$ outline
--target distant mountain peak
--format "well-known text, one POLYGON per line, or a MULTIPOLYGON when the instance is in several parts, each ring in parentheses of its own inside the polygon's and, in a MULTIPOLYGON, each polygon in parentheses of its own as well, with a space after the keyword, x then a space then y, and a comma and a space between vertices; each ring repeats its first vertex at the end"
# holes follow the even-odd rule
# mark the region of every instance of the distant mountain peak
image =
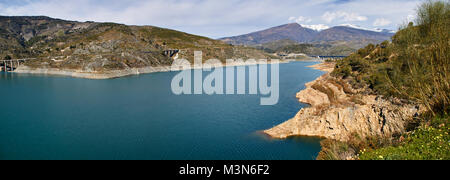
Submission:
POLYGON ((302 24, 301 26, 307 28, 317 31, 321 31, 331 28, 328 26, 323 24, 311 25, 306 25, 302 24))
MULTIPOLYGON (((303 28, 300 24, 296 23, 288 23, 290 24, 286 24, 270 28, 269 29, 263 30, 261 31, 274 30, 290 29, 298 29, 303 28)), ((259 32, 261 32, 260 30, 259 32)))
POLYGON ((300 26, 301 28, 301 25, 297 23, 287 23, 289 24, 281 25, 282 26, 298 26, 296 27, 300 26))
POLYGON ((376 32, 383 33, 395 33, 395 31, 385 29, 377 28, 373 29, 369 28, 365 28, 357 25, 351 24, 342 24, 338 26, 350 27, 351 28, 363 30, 376 32))
POLYGON ((241 45, 250 45, 261 44, 281 40, 285 39, 289 39, 298 42, 306 42, 310 41, 318 32, 312 29, 302 27, 302 25, 295 23, 291 23, 273 27, 268 29, 247 34, 233 37, 224 38, 220 39, 225 42, 230 44, 241 45))

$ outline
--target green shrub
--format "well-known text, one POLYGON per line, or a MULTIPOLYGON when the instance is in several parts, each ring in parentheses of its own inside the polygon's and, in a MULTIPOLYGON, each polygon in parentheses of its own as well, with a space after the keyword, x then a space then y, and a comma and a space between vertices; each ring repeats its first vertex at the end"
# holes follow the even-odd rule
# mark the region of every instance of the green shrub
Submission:
POLYGON ((428 1, 418 8, 418 18, 414 27, 414 23, 410 23, 399 30, 393 38, 391 43, 387 41, 375 46, 371 44, 348 57, 343 60, 337 62, 336 68, 332 75, 345 78, 349 77, 353 78, 355 82, 365 84, 371 88, 376 93, 390 97, 394 97, 422 104, 434 115, 439 114, 448 114, 449 110, 450 98, 450 60, 450 6, 448 1, 428 1))
MULTIPOLYGON (((369 45, 348 57, 337 62, 335 69, 331 76, 347 78, 354 87, 369 87, 371 92, 388 97, 392 97, 419 104, 426 108, 426 112, 421 115, 422 119, 412 119, 406 129, 411 132, 398 138, 393 137, 383 138, 375 138, 358 141, 345 142, 353 149, 359 151, 359 158, 363 160, 401 160, 405 159, 424 160, 437 160, 441 159, 450 160, 450 138, 448 134, 450 131, 448 121, 450 98, 450 48, 450 1, 444 1, 430 0, 418 7, 417 20, 402 27, 392 38, 392 43, 384 42, 379 45, 369 45)), ((327 143, 328 147, 321 157, 339 157, 342 144, 333 144, 327 143)))
POLYGON ((332 104, 337 103, 337 98, 332 89, 324 84, 320 84, 316 83, 317 84, 312 85, 312 88, 325 94, 329 97, 328 98, 332 104))
POLYGON ((339 62, 335 69, 332 73, 333 76, 337 77, 341 77, 346 78, 350 76, 351 74, 352 76, 352 70, 351 66, 350 66, 346 64, 339 64, 339 62))
POLYGON ((359 159, 364 160, 450 160, 450 138, 449 134, 450 127, 448 124, 449 118, 447 117, 445 118, 435 118, 432 122, 440 122, 437 127, 433 126, 423 126, 407 135, 405 135, 404 141, 396 146, 392 146, 384 148, 373 150, 364 149, 360 151, 359 155, 359 159))

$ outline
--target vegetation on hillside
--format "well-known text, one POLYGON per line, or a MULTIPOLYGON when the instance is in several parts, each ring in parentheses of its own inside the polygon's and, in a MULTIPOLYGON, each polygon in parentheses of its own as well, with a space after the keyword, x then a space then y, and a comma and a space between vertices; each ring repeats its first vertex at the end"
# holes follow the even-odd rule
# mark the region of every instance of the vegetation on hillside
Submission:
POLYGON ((375 150, 365 149, 360 150, 359 155, 359 160, 450 160, 450 134, 449 136, 450 126, 448 123, 450 117, 442 117, 444 118, 437 117, 431 122, 437 123, 435 126, 425 125, 420 126, 417 130, 413 131, 402 136, 400 142, 387 147, 383 147, 375 150))
MULTIPOLYGON (((450 3, 446 1, 430 1, 424 3, 418 8, 416 21, 402 27, 392 39, 392 42, 386 41, 378 45, 371 44, 351 55, 347 58, 338 62, 332 75, 346 79, 356 88, 367 87, 373 93, 382 95, 386 98, 393 98, 400 99, 404 102, 417 104, 424 107, 427 111, 419 118, 411 121, 412 132, 404 136, 398 137, 407 140, 401 141, 396 140, 389 143, 381 143, 375 147, 368 147, 360 157, 366 159, 449 159, 449 143, 448 139, 450 92, 450 3), (379 148, 385 146, 389 146, 378 150, 369 150, 379 148), (433 123, 437 119, 442 123, 433 123), (439 142, 435 139, 439 137, 439 142)), ((356 150, 364 150, 364 147, 360 147, 356 150)))
POLYGON ((286 39, 282 40, 266 43, 252 46, 258 49, 263 50, 268 53, 305 53, 307 49, 308 48, 312 46, 313 45, 307 44, 300 44, 292 40, 286 39))
POLYGON ((216 59, 223 61, 227 59, 238 58, 247 59, 251 58, 258 59, 265 59, 270 58, 266 53, 252 48, 229 45, 220 41, 173 30, 149 26, 130 26, 113 23, 77 22, 54 19, 46 17, 8 17, 0 16, 0 58, 39 58, 25 64, 31 67, 72 69, 98 72, 112 70, 153 66, 171 65, 173 59, 163 54, 164 50, 177 49, 181 50, 178 57, 193 61, 194 51, 203 51, 203 60, 216 59))
POLYGON ((435 115, 449 112, 450 95, 450 65, 449 61, 450 57, 449 49, 450 19, 450 10, 449 3, 439 2, 428 2, 421 6, 418 13, 417 25, 410 24, 399 31, 393 38, 392 44, 387 41, 379 45, 370 45, 347 58, 338 62, 333 75, 346 78, 350 77, 355 80, 353 85, 367 85, 377 93, 390 97, 396 97, 425 105, 431 114, 435 115))
POLYGON ((327 42, 305 43, 298 43, 288 39, 283 40, 275 41, 263 44, 253 45, 251 46, 271 54, 276 53, 288 53, 286 54, 292 53, 299 54, 301 53, 309 55, 318 55, 341 56, 347 56, 368 44, 372 43, 379 42, 374 40, 372 41, 341 41, 327 42))

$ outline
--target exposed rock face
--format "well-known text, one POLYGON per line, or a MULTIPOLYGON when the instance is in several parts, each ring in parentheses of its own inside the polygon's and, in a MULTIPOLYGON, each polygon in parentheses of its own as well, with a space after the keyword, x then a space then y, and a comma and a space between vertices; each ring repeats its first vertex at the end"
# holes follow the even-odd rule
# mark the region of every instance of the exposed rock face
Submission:
POLYGON ((352 135, 358 134, 361 137, 387 137, 404 132, 408 121, 419 112, 419 108, 413 105, 392 102, 384 99, 379 96, 369 95, 363 95, 357 90, 351 89, 347 83, 341 80, 334 78, 327 74, 308 84, 307 88, 297 94, 297 98, 303 103, 311 104, 311 107, 302 109, 294 118, 280 125, 265 131, 269 135, 275 138, 286 138, 290 136, 315 136, 342 141, 348 141, 352 135))

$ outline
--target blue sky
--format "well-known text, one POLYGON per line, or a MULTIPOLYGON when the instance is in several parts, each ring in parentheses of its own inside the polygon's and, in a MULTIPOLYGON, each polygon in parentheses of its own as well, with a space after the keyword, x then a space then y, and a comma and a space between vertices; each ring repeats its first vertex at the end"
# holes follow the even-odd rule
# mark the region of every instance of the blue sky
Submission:
POLYGON ((179 30, 190 33, 216 38, 243 34, 283 24, 294 22, 310 27, 319 28, 334 26, 344 24, 352 24, 368 28, 378 28, 395 30, 409 19, 414 17, 414 11, 422 0, 63 0, 0 0, 0 15, 42 15, 69 20, 86 21, 114 22, 132 25, 151 25, 179 30))

